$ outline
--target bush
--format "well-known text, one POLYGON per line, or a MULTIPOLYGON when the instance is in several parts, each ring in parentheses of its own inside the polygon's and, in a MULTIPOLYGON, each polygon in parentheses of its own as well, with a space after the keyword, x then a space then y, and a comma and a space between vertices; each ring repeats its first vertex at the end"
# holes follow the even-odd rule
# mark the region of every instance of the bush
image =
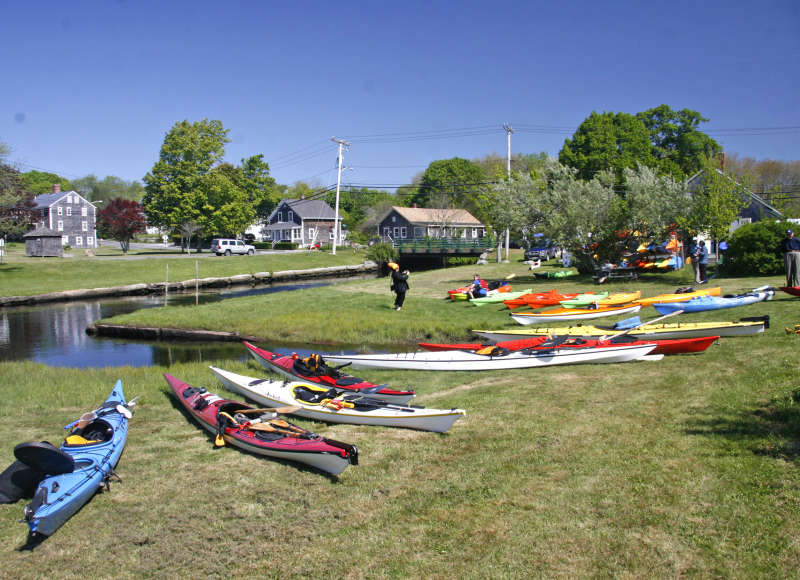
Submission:
POLYGON ((780 241, 785 236, 786 223, 771 221, 763 221, 742 226, 733 233, 729 241, 729 248, 725 253, 721 268, 726 274, 754 276, 778 275, 783 273, 784 268, 782 255, 780 249, 780 241))
POLYGON ((286 241, 282 241, 274 244, 273 249, 278 250, 292 250, 297 249, 298 245, 297 243, 290 242, 286 241))
POLYGON ((382 264, 397 260, 398 255, 392 244, 384 242, 378 242, 369 247, 366 254, 366 258, 378 264, 382 264))

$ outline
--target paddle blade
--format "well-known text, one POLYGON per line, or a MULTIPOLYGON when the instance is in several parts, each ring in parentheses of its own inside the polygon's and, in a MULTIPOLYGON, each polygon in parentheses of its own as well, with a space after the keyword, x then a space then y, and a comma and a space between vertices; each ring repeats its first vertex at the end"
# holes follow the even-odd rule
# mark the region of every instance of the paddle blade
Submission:
POLYGON ((215 447, 221 447, 225 446, 225 441, 222 435, 218 434, 217 434, 214 441, 215 447))

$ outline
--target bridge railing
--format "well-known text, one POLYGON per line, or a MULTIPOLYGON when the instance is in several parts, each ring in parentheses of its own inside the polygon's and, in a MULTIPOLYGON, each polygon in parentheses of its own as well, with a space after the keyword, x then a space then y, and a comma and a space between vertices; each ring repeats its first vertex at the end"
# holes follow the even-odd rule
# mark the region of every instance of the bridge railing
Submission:
POLYGON ((493 242, 487 238, 470 239, 456 238, 420 238, 422 239, 398 240, 393 241, 393 246, 400 253, 422 253, 441 254, 446 253, 479 254, 485 252, 493 247, 493 242))

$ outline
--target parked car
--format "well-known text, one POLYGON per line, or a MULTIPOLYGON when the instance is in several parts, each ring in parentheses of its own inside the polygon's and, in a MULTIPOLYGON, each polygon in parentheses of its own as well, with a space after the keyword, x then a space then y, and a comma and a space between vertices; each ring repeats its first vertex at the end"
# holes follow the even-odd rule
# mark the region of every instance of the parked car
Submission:
POLYGON ((558 254, 559 250, 556 244, 551 239, 537 239, 532 247, 525 251, 524 256, 524 260, 539 260, 546 261, 555 258, 558 254))
POLYGON ((221 238, 214 238, 211 242, 211 251, 218 255, 224 255, 228 256, 233 254, 252 255, 255 253, 255 247, 240 240, 221 238))

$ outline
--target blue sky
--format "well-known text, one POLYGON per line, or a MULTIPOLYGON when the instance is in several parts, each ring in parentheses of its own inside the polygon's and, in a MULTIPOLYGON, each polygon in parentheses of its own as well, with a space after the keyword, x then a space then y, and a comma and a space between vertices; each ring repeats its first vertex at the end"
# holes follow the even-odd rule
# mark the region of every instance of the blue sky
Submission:
POLYGON ((179 120, 219 119, 231 133, 225 160, 235 163, 248 156, 263 153, 278 183, 308 182, 325 186, 336 182, 334 135, 353 143, 344 156, 343 182, 380 188, 406 184, 433 160, 506 153, 505 122, 513 126, 512 152, 557 154, 564 141, 593 110, 636 113, 661 104, 695 110, 711 120, 700 128, 723 144, 727 152, 759 159, 800 160, 800 2, 793 0, 627 2, 601 1, 317 2, 97 1, 48 2, 6 2, 0 22, 0 36, 6 68, 0 98, 0 140, 12 148, 11 160, 22 170, 39 169, 74 178, 90 174, 140 180, 153 166, 167 130, 179 120))

